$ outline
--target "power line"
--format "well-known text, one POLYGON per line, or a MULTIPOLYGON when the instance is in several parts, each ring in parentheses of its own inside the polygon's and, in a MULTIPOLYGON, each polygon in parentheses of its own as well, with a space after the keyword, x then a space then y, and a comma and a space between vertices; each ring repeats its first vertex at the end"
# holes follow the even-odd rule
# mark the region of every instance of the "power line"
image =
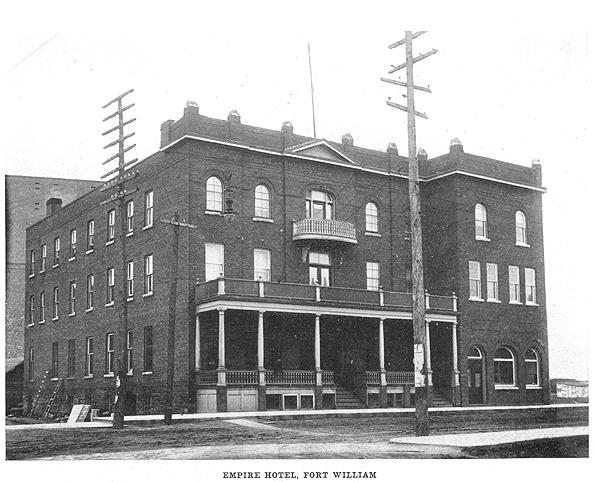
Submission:
POLYGON ((28 54, 20 61, 12 67, 12 68, 5 72, 5 75, 7 75, 23 63, 43 47, 57 36, 59 35, 59 32, 58 32, 48 39, 41 44, 28 54))

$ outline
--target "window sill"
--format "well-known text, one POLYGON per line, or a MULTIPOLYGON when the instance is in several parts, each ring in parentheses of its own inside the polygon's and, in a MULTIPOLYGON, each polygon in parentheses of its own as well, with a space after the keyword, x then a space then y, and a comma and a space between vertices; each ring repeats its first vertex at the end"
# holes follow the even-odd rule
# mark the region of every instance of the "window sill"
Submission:
POLYGON ((109 240, 111 241, 107 241, 105 244, 105 246, 109 246, 114 244, 115 240, 109 240))
POLYGON ((59 317, 56 317, 52 318, 52 321, 56 321, 60 318, 59 317))
POLYGON ((364 232, 365 236, 376 237, 381 238, 381 235, 379 233, 373 232, 364 232))
POLYGON ((69 313, 68 316, 70 317, 74 317, 75 315, 75 313, 69 313))
POLYGON ((114 374, 112 373, 107 373, 109 374, 104 374, 104 378, 114 378, 114 374))
POLYGON ((519 388, 518 386, 500 385, 495 385, 494 388, 496 390, 518 390, 519 388))
POLYGON ((153 375, 153 371, 145 371, 147 372, 142 372, 142 375, 153 375))
POLYGON ((131 371, 127 371, 126 375, 129 376, 133 376, 133 370, 129 370, 131 371))
POLYGON ((105 304, 105 307, 113 307, 115 303, 114 302, 110 302, 110 303, 105 304))
POLYGON ((152 297, 153 296, 153 292, 149 292, 151 293, 146 293, 141 296, 144 298, 152 297))
POLYGON ((128 232, 126 235, 126 237, 130 237, 133 236, 134 232, 128 232))
POLYGON ((519 247, 530 248, 530 245, 525 243, 516 242, 515 245, 519 247))
POLYGON ((29 327, 33 327, 34 325, 34 323, 30 323, 32 324, 28 324, 25 326, 29 327))
POLYGON ((475 239, 475 240, 485 242, 489 242, 492 241, 488 238, 484 237, 480 237, 476 236, 475 239))
POLYGON ((252 217, 253 221, 257 222, 274 223, 274 220, 270 218, 256 217, 252 217))
POLYGON ((84 376, 84 379, 92 379, 95 377, 92 375, 88 375, 84 376))
POLYGON ((72 257, 67 260, 70 262, 74 261, 76 260, 76 256, 74 257, 72 257))
POLYGON ((142 229, 144 231, 149 229, 153 227, 153 224, 151 224, 149 225, 143 226, 142 229))
POLYGON ((57 381, 60 379, 57 377, 54 377, 50 378, 50 381, 57 381))
POLYGON ((134 297, 130 297, 125 300, 128 302, 134 301, 134 297))
POLYGON ((41 271, 40 269, 39 274, 43 274, 47 271, 44 269, 42 270, 41 271))
POLYGON ((471 297, 470 296, 469 301, 478 302, 484 302, 484 299, 481 298, 471 297))
POLYGON ((205 210, 204 214, 206 215, 217 216, 223 216, 223 213, 219 211, 205 210))
POLYGON ((526 302, 525 305, 528 306, 534 306, 538 307, 539 305, 539 304, 532 302, 526 302))
POLYGON ((39 324, 42 325, 40 324, 45 324, 45 320, 42 320, 37 323, 39 324))
POLYGON ((509 304, 515 305, 519 305, 519 306, 523 304, 519 301, 509 301, 509 304))
POLYGON ((86 309, 85 312, 86 313, 92 312, 94 309, 93 307, 86 309))
POLYGON ((73 376, 68 376, 70 377, 66 377, 66 380, 75 380, 75 377, 73 376))
POLYGON ((85 254, 88 255, 93 253, 94 252, 94 248, 91 248, 87 250, 85 254))
POLYGON ((501 303, 501 300, 496 299, 492 299, 488 298, 486 301, 489 303, 501 303))
POLYGON ((28 278, 34 278, 35 276, 35 274, 30 274, 29 273, 28 278))
POLYGON ((541 390, 543 388, 542 386, 534 385, 527 385, 524 387, 528 390, 541 390))
POLYGON ((56 268, 59 267, 59 262, 58 264, 54 264, 52 267, 52 268, 56 268))

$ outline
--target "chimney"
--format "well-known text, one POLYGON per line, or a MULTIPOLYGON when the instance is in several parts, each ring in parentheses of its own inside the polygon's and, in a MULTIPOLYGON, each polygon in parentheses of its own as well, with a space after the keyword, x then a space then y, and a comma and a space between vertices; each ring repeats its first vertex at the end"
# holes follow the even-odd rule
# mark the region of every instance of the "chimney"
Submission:
POLYGON ((342 142, 343 148, 345 151, 349 151, 353 150, 353 137, 348 133, 347 133, 342 136, 342 142))
POLYGON ((195 133, 199 131, 199 109, 198 104, 194 101, 190 100, 186 102, 186 107, 184 108, 183 121, 184 131, 179 137, 182 135, 194 132, 195 133))
POLYGON ((537 185, 541 186, 542 182, 542 169, 541 162, 537 159, 533 160, 532 159, 532 164, 531 166, 533 173, 534 178, 537 184, 537 185))
POLYGON ((386 151, 387 152, 388 172, 393 172, 393 170, 397 168, 398 158, 398 149, 396 143, 392 142, 388 144, 386 151))
POLYGON ((56 212, 61 209, 62 205, 62 199, 58 198, 49 198, 46 202, 46 216, 50 216, 54 214, 56 212))
POLYGON ((292 145, 293 137, 293 124, 289 121, 283 121, 281 128, 281 136, 282 148, 285 149, 292 145))
POLYGON ((388 144, 386 152, 391 155, 398 155, 398 149, 396 143, 391 142, 391 143, 388 144))
POLYGON ((421 147, 418 151, 417 156, 419 162, 422 162, 427 161, 428 157, 426 151, 422 148, 421 147))
POLYGON ((462 143, 461 142, 458 138, 455 138, 451 140, 450 145, 450 151, 451 153, 458 152, 464 152, 462 143))
POLYGON ((234 109, 229 112, 227 119, 229 123, 229 139, 232 140, 240 141, 242 136, 241 135, 242 130, 241 129, 241 117, 237 110, 234 109))
POLYGON ((162 148, 172 142, 172 125, 174 124, 174 120, 167 120, 161 124, 161 143, 160 147, 162 148))

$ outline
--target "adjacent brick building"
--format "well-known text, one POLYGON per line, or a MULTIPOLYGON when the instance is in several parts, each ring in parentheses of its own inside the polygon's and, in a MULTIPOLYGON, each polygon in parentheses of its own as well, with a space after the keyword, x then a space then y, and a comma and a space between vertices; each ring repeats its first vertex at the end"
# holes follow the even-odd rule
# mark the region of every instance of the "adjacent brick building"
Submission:
MULTIPOLYGON (((409 217, 407 162, 390 143, 385 153, 355 146, 349 133, 339 143, 296 135, 288 121, 277 131, 242 125, 239 114, 233 110, 225 121, 202 116, 194 103, 188 103, 182 119, 162 124, 160 150, 134 167, 139 174, 128 182, 129 199, 125 223, 126 267, 122 262, 119 210, 115 204, 105 203, 110 191, 94 190, 31 227, 27 233, 28 273, 26 294, 25 362, 26 398, 31 399, 47 369, 49 388, 60 382, 64 407, 83 400, 108 409, 113 400, 115 359, 123 348, 117 344, 119 301, 126 296, 128 317, 127 353, 129 414, 162 411, 166 372, 167 326, 172 276, 177 276, 174 403, 177 411, 204 411, 410 405, 413 391, 409 217), (180 230, 178 255, 174 258, 172 225, 165 222, 176 214, 191 226, 180 230), (39 253, 46 245, 43 266, 39 253)), ((548 372, 541 204, 541 166, 527 168, 465 153, 456 140, 447 154, 431 160, 420 154, 426 305, 434 404, 498 404, 547 403, 548 372)))

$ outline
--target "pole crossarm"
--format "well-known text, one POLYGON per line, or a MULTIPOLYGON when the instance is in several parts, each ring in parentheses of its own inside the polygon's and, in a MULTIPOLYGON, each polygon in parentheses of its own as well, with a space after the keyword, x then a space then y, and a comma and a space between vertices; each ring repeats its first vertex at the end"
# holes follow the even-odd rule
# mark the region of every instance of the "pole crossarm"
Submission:
POLYGON ((104 122, 116 116, 117 115, 121 114, 131 108, 135 106, 135 104, 134 103, 127 106, 120 108, 115 112, 108 116, 102 120, 104 122))
MULTIPOLYGON (((406 43, 406 38, 404 38, 394 43, 389 45, 388 48, 391 49, 395 48, 406 43)), ((411 35, 412 40, 418 37, 427 32, 428 31, 419 31, 411 35)))
POLYGON ((133 118, 129 120, 121 124, 122 125, 119 124, 112 128, 107 131, 103 132, 102 135, 103 136, 115 131, 122 127, 123 127, 137 120, 136 118, 133 118))
POLYGON ((135 91, 133 90, 135 89, 131 89, 126 92, 115 98, 110 101, 101 108, 105 109, 106 108, 113 103, 120 100, 127 95, 135 91))
MULTIPOLYGON (((392 107, 394 107, 402 111, 407 112, 408 112, 408 108, 406 107, 391 101, 387 100, 386 104, 392 107)), ((414 114, 425 119, 428 119, 428 116, 424 113, 414 110, 414 114)))
MULTIPOLYGON (((407 83, 397 80, 386 78, 381 77, 380 79, 381 81, 404 87, 407 87, 407 83)), ((416 86, 414 84, 413 88, 417 90, 420 90, 425 92, 432 93, 429 86, 428 87, 416 86)))
MULTIPOLYGON (((428 57, 437 53, 439 51, 436 49, 434 49, 429 52, 420 55, 412 60, 412 64, 420 61, 428 57)), ((390 74, 407 67, 407 62, 404 63, 397 66, 391 65, 392 69, 387 72, 390 74)))

